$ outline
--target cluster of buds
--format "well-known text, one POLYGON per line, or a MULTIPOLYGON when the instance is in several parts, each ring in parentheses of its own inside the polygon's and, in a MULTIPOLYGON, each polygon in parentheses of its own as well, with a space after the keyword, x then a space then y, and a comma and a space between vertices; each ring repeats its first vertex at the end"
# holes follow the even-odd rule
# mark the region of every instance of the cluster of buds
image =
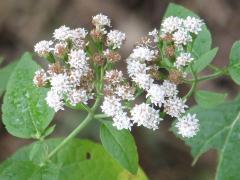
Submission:
POLYGON ((164 20, 160 31, 154 29, 136 45, 132 52, 126 60, 127 64, 127 70, 130 80, 124 77, 122 72, 114 68, 114 63, 120 61, 121 57, 118 51, 124 42, 126 38, 125 34, 117 30, 108 30, 111 26, 111 22, 109 18, 101 13, 92 18, 92 22, 94 27, 89 33, 83 28, 70 29, 69 27, 62 26, 54 31, 52 41, 41 41, 35 45, 35 51, 39 56, 47 58, 51 63, 46 71, 42 69, 36 72, 33 82, 38 87, 51 87, 46 98, 47 104, 56 111, 64 109, 64 105, 68 105, 75 106, 82 103, 86 105, 90 99, 94 99, 98 96, 105 95, 101 108, 104 113, 113 120, 113 125, 118 129, 131 129, 134 125, 141 126, 154 130, 159 128, 160 121, 163 121, 163 115, 167 115, 178 119, 176 126, 179 133, 184 137, 193 137, 199 129, 199 125, 195 114, 185 113, 188 107, 185 103, 185 99, 180 97, 177 85, 181 83, 182 78, 188 73, 184 70, 195 60, 187 50, 187 46, 192 43, 202 28, 203 23, 200 19, 193 17, 187 17, 185 20, 177 17, 169 17, 164 20), (144 93, 147 101, 135 104, 136 99, 144 93))

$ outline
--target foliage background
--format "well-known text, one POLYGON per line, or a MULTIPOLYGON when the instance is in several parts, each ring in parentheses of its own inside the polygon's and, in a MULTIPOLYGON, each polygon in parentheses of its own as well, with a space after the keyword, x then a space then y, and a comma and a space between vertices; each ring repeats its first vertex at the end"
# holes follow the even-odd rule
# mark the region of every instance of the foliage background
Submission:
MULTIPOLYGON (((219 52, 215 61, 216 65, 223 66, 228 63, 228 57, 231 46, 235 40, 240 39, 240 32, 239 34, 240 22, 239 14, 240 6, 240 1, 236 0, 197 0, 193 1, 187 0, 179 0, 175 1, 163 0, 70 0, 43 0, 39 1, 29 0, 10 0, 6 1, 0 1, 0 55, 4 56, 5 60, 2 66, 19 57, 25 50, 32 51, 33 46, 37 41, 50 38, 52 31, 59 26, 63 24, 73 27, 83 26, 87 28, 91 28, 90 20, 91 16, 100 12, 104 13, 112 18, 114 27, 120 30, 126 32, 128 39, 122 51, 124 59, 132 49, 134 43, 142 36, 155 27, 159 27, 164 12, 169 2, 174 2, 182 5, 194 11, 204 19, 212 33, 213 39, 213 46, 219 46, 219 52)), ((167 180, 206 180, 211 179, 214 175, 217 160, 215 151, 211 151, 205 154, 192 169, 191 164, 192 159, 190 156, 189 149, 171 133, 167 130, 170 125, 171 121, 164 121, 161 125, 160 129, 154 132, 146 129, 134 129, 133 133, 137 142, 141 165, 149 177, 154 180, 162 179, 167 180)), ((59 112, 55 119, 57 126, 56 131, 53 136, 65 136, 75 127, 82 115, 73 111, 59 112)), ((17 149, 31 141, 26 141, 15 138, 8 134, 0 121, 0 161, 4 160, 17 149)), ((228 91, 230 95, 234 95, 238 92, 239 88, 227 79, 223 78, 199 85, 207 90, 215 90, 219 92, 224 92, 228 91)), ((81 133, 80 137, 89 138, 99 141, 98 124, 93 124, 81 133)), ((124 63, 119 65, 124 68, 124 63)))

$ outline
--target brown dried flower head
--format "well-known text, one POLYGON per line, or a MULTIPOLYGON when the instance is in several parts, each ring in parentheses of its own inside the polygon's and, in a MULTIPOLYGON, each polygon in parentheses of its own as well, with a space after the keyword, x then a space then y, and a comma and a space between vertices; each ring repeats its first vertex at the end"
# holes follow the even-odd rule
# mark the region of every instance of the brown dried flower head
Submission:
POLYGON ((168 42, 172 42, 173 41, 173 37, 172 34, 167 33, 167 34, 162 35, 160 38, 164 41, 168 42))
POLYGON ((102 32, 95 29, 93 29, 92 31, 91 29, 90 35, 94 41, 101 40, 102 40, 103 36, 102 32))
POLYGON ((92 58, 93 62, 100 65, 103 65, 105 61, 104 60, 104 56, 98 53, 95 53, 92 58))
POLYGON ((48 81, 47 80, 47 76, 44 70, 38 70, 40 71, 36 71, 33 81, 36 87, 44 87, 46 86, 48 81))
POLYGON ((65 43, 57 43, 55 46, 54 50, 54 54, 59 57, 65 56, 64 55, 67 51, 67 44, 65 43))
POLYGON ((171 82, 177 85, 182 83, 182 81, 183 75, 181 71, 180 73, 180 71, 176 69, 171 69, 173 70, 170 70, 168 78, 170 82, 171 82))
POLYGON ((165 48, 165 52, 167 56, 171 58, 172 56, 173 58, 175 54, 175 50, 174 46, 169 46, 165 48))
POLYGON ((110 62, 114 63, 121 60, 121 56, 118 52, 114 51, 109 51, 105 53, 106 59, 110 62))
POLYGON ((48 68, 48 73, 51 74, 60 74, 64 72, 64 69, 59 62, 55 62, 57 63, 50 64, 48 68))
POLYGON ((150 66, 150 69, 148 71, 148 72, 152 78, 156 80, 160 80, 160 72, 158 71, 158 67, 155 65, 150 66))

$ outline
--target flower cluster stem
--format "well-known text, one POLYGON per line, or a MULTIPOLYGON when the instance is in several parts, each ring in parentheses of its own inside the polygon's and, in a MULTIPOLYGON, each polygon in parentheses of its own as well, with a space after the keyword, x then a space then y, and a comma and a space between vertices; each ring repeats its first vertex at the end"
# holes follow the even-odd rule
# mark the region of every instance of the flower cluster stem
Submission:
POLYGON ((85 119, 66 137, 56 148, 51 151, 47 157, 47 160, 51 159, 51 157, 52 157, 67 143, 72 139, 85 127, 94 119, 94 114, 97 109, 99 106, 101 102, 102 97, 98 97, 89 112, 85 119))

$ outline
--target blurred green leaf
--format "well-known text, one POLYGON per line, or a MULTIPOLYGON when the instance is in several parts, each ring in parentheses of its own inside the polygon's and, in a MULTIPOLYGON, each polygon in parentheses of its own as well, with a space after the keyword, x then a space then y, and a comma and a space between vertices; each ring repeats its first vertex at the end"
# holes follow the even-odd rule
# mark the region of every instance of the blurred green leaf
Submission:
POLYGON ((218 51, 218 48, 215 48, 211 50, 202 55, 200 58, 195 60, 192 66, 193 67, 193 71, 197 73, 201 72, 204 69, 210 64, 216 55, 218 51))
POLYGON ((1 55, 0 58, 0 65, 3 63, 4 59, 1 55))
MULTIPOLYGON (((185 143, 191 147, 191 152, 194 158, 193 164, 195 164, 199 157, 204 153, 210 149, 218 149, 219 159, 216 176, 216 180, 238 180, 240 176, 240 170, 239 172, 240 163, 239 159, 240 159, 240 122, 240 100, 239 98, 234 101, 225 103, 218 106, 212 109, 203 108, 199 106, 195 107, 190 110, 191 113, 196 113, 199 120, 200 126, 200 130, 197 135, 192 138, 184 139, 185 143)), ((177 135, 176 129, 174 128, 173 132, 177 135)))
POLYGON ((231 49, 230 55, 230 59, 229 68, 228 66, 229 73, 231 77, 234 81, 236 83, 239 85, 240 85, 240 41, 236 41, 233 45, 231 49))
MULTIPOLYGON (((35 143, 21 149, 17 152, 0 166, 0 179, 8 180, 9 179, 24 180, 28 179, 35 180, 40 180, 44 179, 48 180, 68 180, 66 179, 75 180, 127 180, 125 179, 134 180, 147 180, 146 176, 140 168, 137 175, 133 175, 128 172, 121 167, 116 161, 111 158, 101 145, 84 140, 80 140, 74 139, 67 144, 67 146, 63 147, 56 155, 52 157, 51 161, 44 164, 40 163, 45 159, 39 159, 39 157, 43 151, 39 151, 39 152, 32 160, 30 157, 31 152, 35 143)), ((52 139, 46 141, 44 145, 48 147, 47 149, 49 152, 60 143, 64 139, 52 139)))
POLYGON ((100 131, 100 137, 103 145, 106 150, 110 153, 112 157, 118 161, 121 165, 131 172, 131 173, 136 174, 138 170, 138 155, 137 150, 134 139, 131 134, 128 130, 118 130, 114 127, 112 126, 112 122, 106 121, 102 121, 102 123, 100 131))
POLYGON ((48 136, 53 133, 53 132, 55 129, 56 125, 55 124, 51 126, 46 129, 42 136, 43 136, 43 138, 47 137, 48 136))
POLYGON ((195 92, 195 99, 199 106, 206 108, 211 108, 216 106, 222 103, 223 103, 227 96, 227 93, 221 94, 223 93, 219 93, 207 91, 200 90, 195 92))
POLYGON ((6 89, 7 83, 9 78, 15 67, 17 63, 18 62, 13 62, 8 65, 0 69, 0 95, 1 97, 3 93, 6 89))
POLYGON ((29 53, 25 53, 20 60, 9 79, 7 90, 5 94, 2 108, 3 116, 3 122, 8 132, 15 136, 23 138, 39 138, 44 132, 53 118, 54 114, 53 110, 48 107, 45 100, 47 89, 41 88, 36 88, 33 84, 32 80, 35 72, 39 67, 32 59, 31 55, 29 53))

